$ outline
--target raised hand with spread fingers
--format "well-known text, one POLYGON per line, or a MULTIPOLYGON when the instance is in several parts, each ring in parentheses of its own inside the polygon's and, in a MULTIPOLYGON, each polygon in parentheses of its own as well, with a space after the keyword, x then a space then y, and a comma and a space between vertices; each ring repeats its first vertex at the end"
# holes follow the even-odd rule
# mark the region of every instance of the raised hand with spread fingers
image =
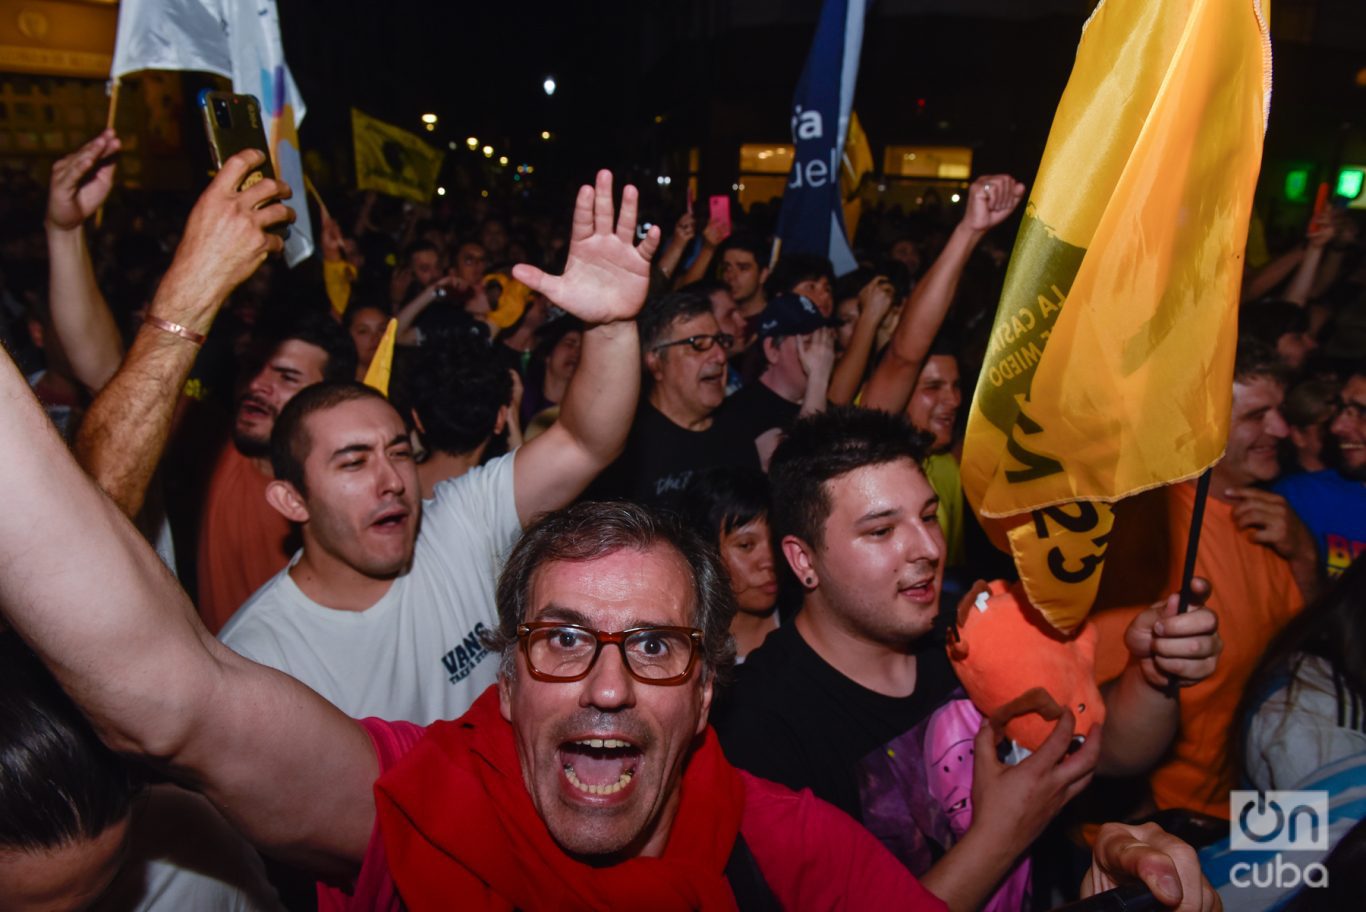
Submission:
POLYGON ((634 319, 644 302, 649 283, 650 263, 659 244, 660 230, 653 225, 640 245, 635 244, 638 192, 631 184, 624 188, 619 216, 614 210, 611 172, 604 170, 598 173, 595 186, 580 187, 574 210, 568 259, 563 275, 553 276, 531 265, 517 264, 512 275, 569 313, 592 325, 634 319))
POLYGON ((519 450, 514 465, 514 490, 518 514, 524 524, 536 515, 568 504, 621 452, 633 419, 640 386, 640 350, 635 318, 644 303, 649 285, 650 263, 659 243, 659 229, 653 226, 639 244, 635 244, 638 194, 632 185, 623 189, 620 213, 613 209, 611 173, 599 171, 595 185, 580 188, 575 205, 567 263, 563 275, 553 276, 525 263, 514 267, 513 276, 586 324, 582 339, 580 362, 564 396, 557 422, 519 450))

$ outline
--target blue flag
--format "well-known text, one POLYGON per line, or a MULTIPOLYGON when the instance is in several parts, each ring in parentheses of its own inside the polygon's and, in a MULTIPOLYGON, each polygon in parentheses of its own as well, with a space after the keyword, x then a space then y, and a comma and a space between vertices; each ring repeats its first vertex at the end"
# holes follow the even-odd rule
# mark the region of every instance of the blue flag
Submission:
POLYGON ((778 227, 779 252, 815 253, 830 258, 837 276, 857 267, 846 234, 840 188, 840 166, 854 95, 862 40, 866 0, 825 0, 812 45, 793 100, 792 127, 795 157, 783 197, 778 227))

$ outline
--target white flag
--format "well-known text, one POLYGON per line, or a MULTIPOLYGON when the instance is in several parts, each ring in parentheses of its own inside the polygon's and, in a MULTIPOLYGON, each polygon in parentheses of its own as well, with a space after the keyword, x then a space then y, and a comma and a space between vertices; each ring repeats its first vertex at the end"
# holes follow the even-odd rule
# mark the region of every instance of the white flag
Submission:
POLYGON ((307 111, 284 59, 275 0, 123 0, 120 6, 112 78, 145 69, 206 71, 231 79, 235 92, 256 96, 266 120, 269 149, 277 175, 293 189, 293 198, 284 202, 297 214, 285 245, 285 261, 292 267, 314 252, 297 129, 307 111))

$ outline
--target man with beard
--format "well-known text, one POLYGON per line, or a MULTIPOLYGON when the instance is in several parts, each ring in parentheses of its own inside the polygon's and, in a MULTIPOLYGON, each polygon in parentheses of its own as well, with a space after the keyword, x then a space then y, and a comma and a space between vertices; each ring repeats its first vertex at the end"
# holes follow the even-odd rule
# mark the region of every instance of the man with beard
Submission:
POLYGON ((224 446, 210 477, 200 517, 198 560, 198 601, 200 612, 210 630, 217 632, 252 593, 284 567, 289 555, 290 522, 267 505, 265 491, 273 475, 269 463, 271 431, 282 408, 302 389, 325 380, 352 380, 357 366, 354 343, 335 321, 322 314, 304 314, 293 319, 263 346, 268 354, 259 370, 247 383, 237 402, 231 443, 224 446))
POLYGON ((1357 367, 1339 392, 1336 412, 1328 428, 1336 448, 1336 466, 1294 475, 1281 480, 1273 489, 1285 498, 1312 534, 1318 547, 1321 567, 1329 578, 1339 577, 1366 548, 1366 363, 1357 367))
MULTIPOLYGON (((83 464, 127 515, 137 515, 167 444, 185 383, 222 304, 283 242, 267 228, 293 217, 279 200, 291 194, 286 184, 267 179, 239 192, 244 177, 265 158, 259 151, 248 150, 231 157, 199 198, 188 219, 175 256, 155 294, 149 312, 123 363, 92 403, 77 443, 83 464)), ((297 316, 267 339, 259 369, 241 391, 234 417, 233 444, 225 447, 214 468, 202 516, 199 571, 201 612, 207 626, 216 631, 246 597, 285 565, 289 524, 265 504, 264 489, 269 480, 268 441, 276 414, 300 388, 327 378, 350 379, 356 368, 356 352, 352 341, 334 320, 321 312, 297 316)))

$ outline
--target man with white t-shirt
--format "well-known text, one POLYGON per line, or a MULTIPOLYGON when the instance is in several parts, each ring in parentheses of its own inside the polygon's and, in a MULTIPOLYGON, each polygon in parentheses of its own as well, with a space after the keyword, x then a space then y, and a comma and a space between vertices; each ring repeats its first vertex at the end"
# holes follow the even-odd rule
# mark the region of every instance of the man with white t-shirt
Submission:
POLYGON ((353 717, 378 716, 421 723, 458 716, 496 678, 497 662, 481 645, 482 629, 494 621, 494 584, 502 559, 527 521, 569 503, 621 451, 639 390, 639 345, 634 318, 644 300, 658 230, 634 248, 635 189, 625 188, 620 222, 613 226, 610 173, 600 173, 596 188, 583 187, 576 204, 569 257, 563 276, 548 276, 531 267, 517 266, 517 277, 586 324, 579 366, 563 400, 558 423, 520 449, 436 487, 433 499, 424 505, 407 433, 398 412, 381 396, 355 383, 322 384, 299 393, 280 414, 272 436, 272 463, 277 477, 266 490, 270 505, 301 528, 304 546, 288 567, 253 596, 222 631, 221 640, 242 655, 297 677, 353 717))

